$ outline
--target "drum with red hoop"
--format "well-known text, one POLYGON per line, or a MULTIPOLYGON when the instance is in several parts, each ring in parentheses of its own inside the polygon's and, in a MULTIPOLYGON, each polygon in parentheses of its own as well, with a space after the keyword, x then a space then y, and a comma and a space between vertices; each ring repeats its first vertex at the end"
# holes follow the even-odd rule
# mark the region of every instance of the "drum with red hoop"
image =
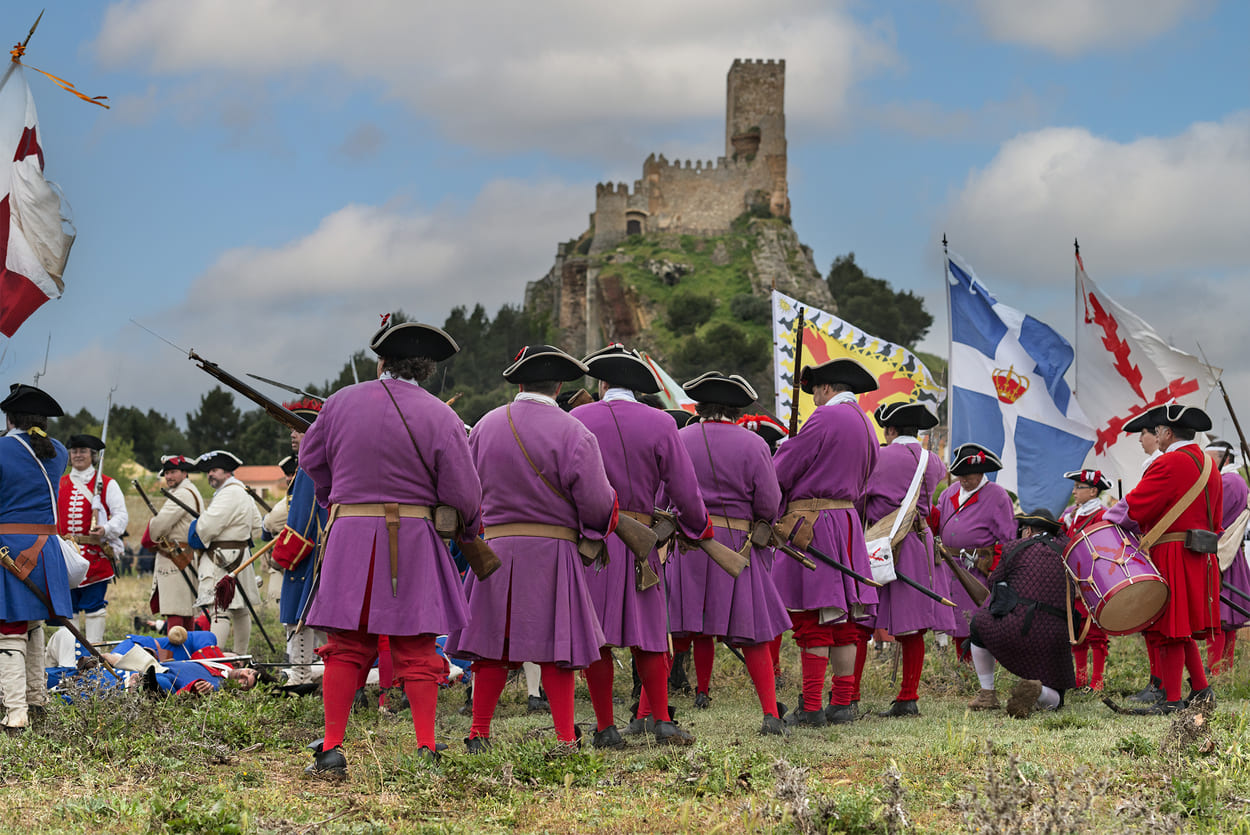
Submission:
POLYGON ((1064 553, 1064 559, 1069 573, 1075 581, 1088 610, 1103 630, 1112 635, 1130 634, 1143 630, 1161 616, 1169 596, 1169 589, 1146 553, 1142 551, 1136 537, 1111 522, 1099 522, 1084 529, 1070 541, 1064 553))

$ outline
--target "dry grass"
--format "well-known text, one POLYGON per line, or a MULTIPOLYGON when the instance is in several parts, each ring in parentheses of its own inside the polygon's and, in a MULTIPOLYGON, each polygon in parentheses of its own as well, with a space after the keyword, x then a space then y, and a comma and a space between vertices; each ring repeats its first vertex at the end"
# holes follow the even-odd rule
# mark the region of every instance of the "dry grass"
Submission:
MULTIPOLYGON (((313 700, 276 700, 260 692, 222 692, 209 699, 148 701, 138 696, 55 708, 45 729, 0 743, 0 832, 386 832, 399 831, 742 832, 1075 832, 1250 831, 1242 818, 1250 795, 1250 740, 1244 714, 1249 688, 1245 662, 1216 682, 1220 708, 1194 729, 1167 718, 1118 717, 1092 698, 1075 696, 1062 712, 1018 721, 996 713, 971 715, 962 706, 975 688, 970 674, 946 651, 930 646, 919 719, 891 720, 870 716, 852 725, 796 733, 788 739, 758 737, 759 709, 740 663, 722 649, 718 654, 710 710, 694 711, 689 696, 674 697, 681 721, 699 740, 690 749, 663 749, 635 738, 623 752, 581 754, 559 761, 545 757, 552 741, 549 717, 525 715, 523 684, 509 685, 496 719, 493 752, 473 759, 461 753, 470 720, 456 712, 465 699, 461 687, 441 693, 437 734, 451 748, 436 767, 415 758, 411 724, 370 710, 354 716, 347 735, 351 780, 342 786, 303 781, 304 743, 320 735, 320 705, 313 700)), ((110 635, 124 631, 147 599, 148 579, 127 577, 110 589, 110 635)), ((1145 680, 1138 638, 1114 641, 1109 689, 1134 690, 1145 680)), ((868 661, 861 710, 884 710, 893 696, 889 651, 868 661)), ((786 644, 784 700, 794 704, 798 668, 793 645, 786 644)), ((593 721, 583 685, 578 685, 578 721, 593 721)), ((617 694, 628 704, 629 675, 618 675, 617 694)), ((266 654, 257 633, 252 650, 266 654)))

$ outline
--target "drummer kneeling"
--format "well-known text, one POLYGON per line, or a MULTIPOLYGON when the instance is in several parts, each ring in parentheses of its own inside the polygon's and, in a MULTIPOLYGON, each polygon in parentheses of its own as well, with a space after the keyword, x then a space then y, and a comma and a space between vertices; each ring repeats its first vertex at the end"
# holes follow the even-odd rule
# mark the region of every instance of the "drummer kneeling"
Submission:
POLYGON ((1066 591, 1068 580, 1063 554, 1066 542, 1052 513, 1044 509, 1016 516, 1020 539, 1003 545, 1003 557, 989 577, 991 595, 987 608, 979 610, 971 623, 971 658, 982 689, 967 707, 975 711, 1000 708, 994 684, 996 662, 1022 679, 1014 688, 1006 710, 1014 718, 1026 718, 1034 709, 1054 710, 1063 704, 1063 693, 1076 684, 1068 633, 1070 601, 1066 591))

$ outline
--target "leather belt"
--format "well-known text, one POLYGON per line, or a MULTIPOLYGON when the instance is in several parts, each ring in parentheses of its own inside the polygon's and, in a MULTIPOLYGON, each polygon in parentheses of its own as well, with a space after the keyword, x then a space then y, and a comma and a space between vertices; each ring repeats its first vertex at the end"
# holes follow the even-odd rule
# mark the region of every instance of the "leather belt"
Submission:
POLYGON ((809 498, 790 502, 787 506, 786 513, 808 511, 818 511, 840 509, 854 509, 854 502, 847 500, 824 498, 809 498))
POLYGON ((486 526, 482 537, 488 541, 499 538, 512 536, 545 538, 562 540, 577 543, 581 538, 579 532, 571 528, 562 526, 537 523, 520 522, 486 526))
POLYGON ((103 543, 102 539, 99 535, 81 534, 71 534, 64 537, 80 545, 90 545, 100 547, 103 543))
MULTIPOLYGON (((361 503, 359 504, 335 504, 333 510, 335 518, 352 517, 387 517, 385 503, 361 503)), ((429 506, 398 504, 398 518, 433 519, 433 510, 429 506)))
POLYGON ((230 540, 216 540, 209 544, 209 547, 213 549, 223 549, 234 550, 248 548, 252 545, 250 541, 230 540))
POLYGON ((0 535, 54 535, 58 532, 56 525, 52 524, 17 523, 0 523, 0 535))
POLYGON ((649 527, 653 524, 653 520, 652 514, 627 510, 620 510, 617 512, 621 515, 627 516, 649 527))
POLYGON ((753 520, 735 518, 722 516, 714 514, 709 514, 709 518, 712 526, 738 531, 750 531, 754 525, 753 520))
POLYGON ((1166 543, 1179 542, 1183 543, 1186 539, 1186 535, 1183 531, 1178 533, 1168 533, 1161 536, 1156 540, 1154 544, 1157 545, 1166 543))

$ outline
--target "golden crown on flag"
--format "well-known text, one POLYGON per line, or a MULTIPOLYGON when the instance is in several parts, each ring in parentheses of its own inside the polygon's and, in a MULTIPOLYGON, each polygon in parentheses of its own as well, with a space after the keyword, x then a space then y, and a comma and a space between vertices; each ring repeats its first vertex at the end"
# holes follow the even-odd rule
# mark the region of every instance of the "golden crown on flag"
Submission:
POLYGON ((1010 366, 1006 371, 1000 368, 993 370, 992 377, 998 398, 1002 403, 1013 404, 1029 389, 1029 378, 1014 371, 1014 366, 1010 366))

